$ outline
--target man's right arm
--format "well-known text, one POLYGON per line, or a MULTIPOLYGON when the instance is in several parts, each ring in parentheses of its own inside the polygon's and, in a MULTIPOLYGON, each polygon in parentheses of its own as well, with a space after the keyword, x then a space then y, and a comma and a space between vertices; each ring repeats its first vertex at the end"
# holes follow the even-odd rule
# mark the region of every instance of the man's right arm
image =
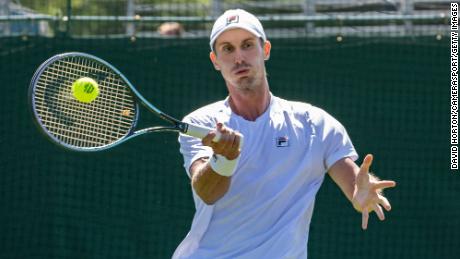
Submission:
POLYGON ((192 186, 197 194, 206 204, 211 205, 213 204, 222 197, 223 197, 228 190, 230 185, 231 177, 222 176, 213 171, 209 163, 209 158, 201 158, 192 163, 190 170, 192 186))
POLYGON ((197 194, 206 204, 211 205, 223 197, 230 187, 231 176, 236 168, 240 153, 240 147, 241 135, 238 133, 226 127, 221 123, 217 123, 216 131, 210 132, 206 137, 202 139, 202 144, 213 148, 213 158, 201 158, 193 162, 189 169, 192 181, 192 186, 197 194), (213 141, 217 131, 220 133, 220 139, 216 142, 213 141))

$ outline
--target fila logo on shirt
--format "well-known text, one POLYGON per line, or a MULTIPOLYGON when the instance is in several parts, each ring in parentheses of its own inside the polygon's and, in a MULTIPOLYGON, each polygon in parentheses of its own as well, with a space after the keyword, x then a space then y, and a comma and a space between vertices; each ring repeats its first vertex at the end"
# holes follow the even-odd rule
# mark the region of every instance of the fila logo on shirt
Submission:
POLYGON ((233 15, 228 17, 227 16, 226 25, 233 23, 238 23, 239 21, 239 16, 237 15, 233 15))
POLYGON ((276 146, 279 147, 288 147, 289 145, 289 140, 287 136, 283 136, 281 137, 277 137, 276 140, 276 146))

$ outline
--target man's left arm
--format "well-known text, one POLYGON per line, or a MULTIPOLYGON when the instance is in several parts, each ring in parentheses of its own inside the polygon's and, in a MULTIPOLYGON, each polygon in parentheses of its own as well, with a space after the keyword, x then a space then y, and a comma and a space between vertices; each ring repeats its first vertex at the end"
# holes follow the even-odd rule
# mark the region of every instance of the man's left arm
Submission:
POLYGON ((369 169, 373 159, 373 155, 367 155, 364 160, 362 166, 358 167, 351 158, 346 157, 339 160, 331 166, 328 172, 333 180, 341 189, 345 195, 352 203, 356 210, 362 213, 362 229, 367 229, 369 214, 371 211, 375 211, 381 221, 385 219, 382 207, 387 211, 391 210, 391 206, 388 200, 382 195, 382 189, 393 187, 397 184, 393 181, 381 181, 375 176, 369 173, 369 169))

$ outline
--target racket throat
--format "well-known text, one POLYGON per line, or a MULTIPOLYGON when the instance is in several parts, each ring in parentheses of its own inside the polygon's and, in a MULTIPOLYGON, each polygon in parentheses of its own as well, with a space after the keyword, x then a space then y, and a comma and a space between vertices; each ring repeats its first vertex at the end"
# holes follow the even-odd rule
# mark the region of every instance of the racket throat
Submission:
POLYGON ((178 130, 178 128, 171 127, 165 126, 154 126, 156 127, 152 127, 139 130, 135 131, 131 136, 129 136, 130 138, 133 137, 149 133, 167 131, 172 131, 177 132, 178 130))
MULTIPOLYGON (((175 118, 167 114, 160 112, 162 113, 158 113, 158 114, 161 118, 174 124, 174 128, 169 127, 164 127, 160 126, 159 128, 169 130, 167 129, 171 130, 178 131, 182 133, 186 133, 188 130, 188 124, 178 120, 175 118)), ((154 127, 152 128, 156 128, 158 127, 154 127)))
POLYGON ((178 130, 182 133, 187 133, 188 129, 188 127, 189 125, 185 123, 179 122, 177 122, 176 126, 178 130))

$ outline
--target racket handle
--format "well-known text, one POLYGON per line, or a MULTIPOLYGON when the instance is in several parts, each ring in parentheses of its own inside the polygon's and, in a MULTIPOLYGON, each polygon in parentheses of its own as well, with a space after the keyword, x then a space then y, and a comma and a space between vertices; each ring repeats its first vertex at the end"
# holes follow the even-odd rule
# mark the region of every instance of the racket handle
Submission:
MULTIPOLYGON (((215 130, 214 129, 199 125, 193 124, 188 123, 188 128, 186 132, 183 133, 187 134, 187 135, 202 139, 203 138, 211 131, 215 130)), ((218 142, 220 140, 221 134, 220 132, 216 132, 216 135, 213 140, 214 142, 218 142)), ((243 145, 244 136, 240 133, 238 133, 240 137, 240 149, 243 145)))
MULTIPOLYGON (((193 124, 188 123, 188 127, 186 132, 184 133, 186 134, 190 136, 191 136, 202 139, 211 131, 215 130, 214 129, 199 125, 193 124)), ((216 135, 213 140, 214 142, 218 142, 219 141, 221 136, 220 132, 216 132, 216 135)))

